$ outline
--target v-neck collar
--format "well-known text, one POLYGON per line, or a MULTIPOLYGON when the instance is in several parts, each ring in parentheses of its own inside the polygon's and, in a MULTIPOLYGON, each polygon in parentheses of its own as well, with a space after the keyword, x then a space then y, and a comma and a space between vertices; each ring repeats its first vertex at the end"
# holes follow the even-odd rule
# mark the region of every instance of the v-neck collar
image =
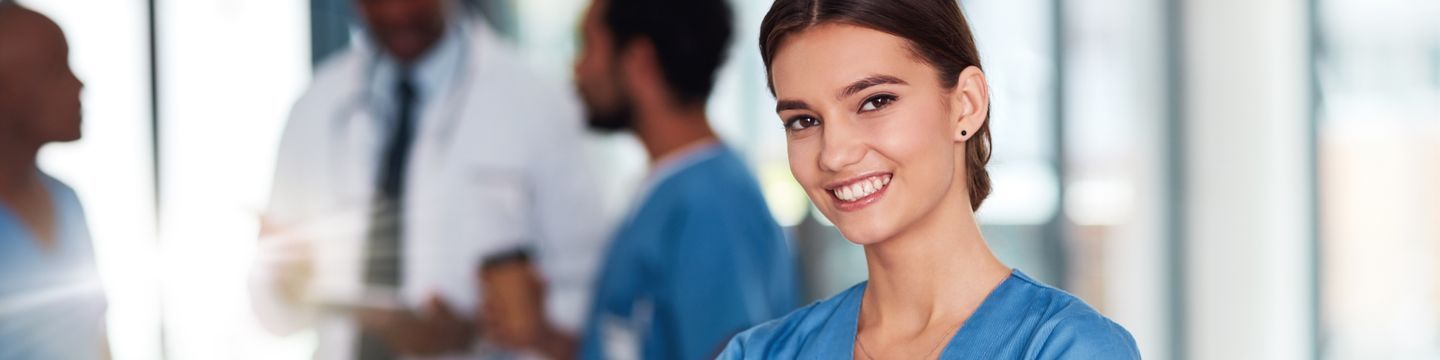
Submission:
MULTIPOLYGON (((1015 288, 1023 282, 1034 282, 1017 269, 1012 269, 1011 274, 990 292, 976 309, 952 336, 940 352, 938 359, 946 359, 948 354, 956 354, 962 348, 973 347, 969 344, 978 344, 988 341, 975 332, 988 326, 997 316, 1003 318, 1003 314, 997 314, 999 304, 1014 293, 1015 288)), ((831 319, 840 322, 835 326, 829 326, 817 336, 821 339, 815 344, 848 344, 848 347, 831 346, 816 350, 820 358, 837 358, 854 359, 854 350, 858 332, 858 319, 864 292, 868 287, 868 280, 846 291, 831 319)))
POLYGON ((48 254, 57 253, 63 250, 65 244, 63 240, 66 223, 65 216, 68 204, 61 200, 62 196, 58 193, 63 189, 57 180, 42 172, 39 176, 43 186, 51 203, 52 231, 51 247, 47 248, 40 246, 41 236, 36 229, 32 228, 21 219, 19 213, 9 205, 0 203, 0 225, 10 224, 22 237, 21 239, 11 239, 25 241, 37 254, 48 254))

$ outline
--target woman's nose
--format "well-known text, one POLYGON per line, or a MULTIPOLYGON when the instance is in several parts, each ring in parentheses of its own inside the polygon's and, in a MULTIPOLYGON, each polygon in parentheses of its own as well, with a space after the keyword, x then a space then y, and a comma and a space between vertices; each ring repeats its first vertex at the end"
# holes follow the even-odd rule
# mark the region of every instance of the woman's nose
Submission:
POLYGON ((821 128, 822 134, 822 147, 820 155, 820 166, 827 171, 839 171, 850 165, 857 163, 863 158, 866 151, 866 140, 863 132, 844 121, 826 122, 821 128))

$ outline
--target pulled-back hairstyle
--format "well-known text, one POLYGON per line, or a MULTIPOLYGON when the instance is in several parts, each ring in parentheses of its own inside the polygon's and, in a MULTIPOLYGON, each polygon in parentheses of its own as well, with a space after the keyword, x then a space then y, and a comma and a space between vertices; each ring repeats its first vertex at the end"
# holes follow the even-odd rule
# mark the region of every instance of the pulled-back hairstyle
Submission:
MULTIPOLYGON (((981 67, 977 47, 968 24, 956 0, 776 0, 762 21, 759 39, 761 55, 767 71, 767 85, 774 96, 773 76, 771 67, 776 52, 787 37, 821 24, 842 23, 880 31, 906 40, 913 55, 935 69, 942 87, 952 90, 956 87, 961 72, 970 66, 981 67)), ((986 121, 966 144, 965 166, 969 175, 967 186, 972 208, 976 210, 993 189, 985 166, 991 155, 991 137, 987 112, 986 121)))

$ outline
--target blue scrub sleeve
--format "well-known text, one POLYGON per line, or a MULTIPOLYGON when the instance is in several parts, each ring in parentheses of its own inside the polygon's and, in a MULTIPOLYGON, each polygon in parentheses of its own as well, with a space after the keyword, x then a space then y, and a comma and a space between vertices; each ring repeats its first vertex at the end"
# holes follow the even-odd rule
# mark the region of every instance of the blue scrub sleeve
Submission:
POLYGON ((720 220, 722 215, 702 210, 688 215, 677 230, 672 261, 678 262, 671 268, 673 277, 667 290, 669 311, 673 311, 673 316, 665 317, 674 320, 672 324, 657 324, 670 330, 677 359, 713 359, 732 336, 765 319, 765 305, 763 295, 749 292, 764 290, 753 288, 765 282, 748 275, 758 272, 759 261, 753 251, 741 251, 740 242, 756 240, 739 228, 720 220))
POLYGON ((1045 343, 1038 347, 1038 355, 1025 357, 1046 360, 1051 359, 1139 359, 1139 352, 1135 341, 1131 335, 1117 324, 1095 313, 1064 318, 1056 321, 1053 330, 1045 339, 1045 343))

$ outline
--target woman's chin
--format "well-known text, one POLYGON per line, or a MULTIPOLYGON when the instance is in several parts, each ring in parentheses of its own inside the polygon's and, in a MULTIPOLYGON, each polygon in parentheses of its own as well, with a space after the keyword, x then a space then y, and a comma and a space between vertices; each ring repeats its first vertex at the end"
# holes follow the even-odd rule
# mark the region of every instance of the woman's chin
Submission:
POLYGON ((879 243, 894 236, 894 231, 887 229, 883 229, 872 224, 836 224, 842 236, 848 241, 857 245, 865 246, 879 243))

